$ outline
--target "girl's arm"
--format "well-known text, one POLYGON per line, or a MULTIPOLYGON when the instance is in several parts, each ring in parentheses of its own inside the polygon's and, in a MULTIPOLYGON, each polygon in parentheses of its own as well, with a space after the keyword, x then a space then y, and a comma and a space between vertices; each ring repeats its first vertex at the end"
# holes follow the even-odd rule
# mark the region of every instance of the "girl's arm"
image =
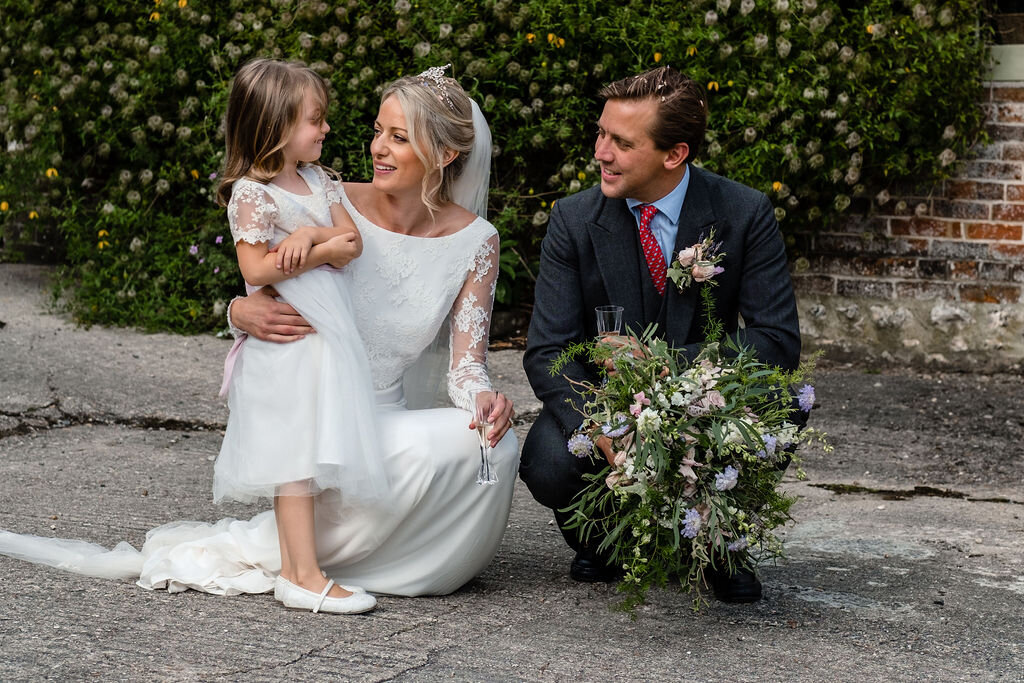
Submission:
POLYGON ((362 240, 352 219, 341 203, 341 199, 338 188, 340 184, 327 177, 325 173, 316 166, 315 170, 324 189, 331 214, 332 226, 304 226, 297 229, 280 243, 274 250, 277 254, 276 267, 283 270, 289 276, 294 269, 303 265, 313 246, 318 245, 350 232, 355 233, 358 247, 355 255, 340 263, 330 262, 336 267, 341 267, 362 252, 362 240))
POLYGON ((245 178, 235 182, 227 209, 228 217, 240 268, 245 279, 251 285, 260 286, 274 283, 327 263, 338 267, 351 260, 360 249, 357 237, 351 231, 336 235, 310 249, 307 258, 301 267, 288 273, 277 267, 277 254, 269 252, 268 243, 274 238, 274 223, 278 214, 277 206, 262 186, 245 178))
POLYGON ((269 252, 267 241, 253 244, 243 241, 236 242, 236 251, 241 272, 248 283, 255 286, 269 285, 291 278, 325 264, 329 264, 338 267, 352 260, 361 248, 357 246, 356 234, 349 232, 339 234, 320 244, 312 246, 301 263, 287 270, 278 266, 279 253, 269 252))

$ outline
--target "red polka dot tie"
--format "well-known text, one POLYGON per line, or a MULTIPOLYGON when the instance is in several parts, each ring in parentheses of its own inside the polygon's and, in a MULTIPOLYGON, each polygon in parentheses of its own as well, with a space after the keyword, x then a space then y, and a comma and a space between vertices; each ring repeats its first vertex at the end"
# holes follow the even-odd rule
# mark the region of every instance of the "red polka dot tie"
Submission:
POLYGON ((663 253, 650 227, 651 222, 658 209, 652 205, 642 205, 641 210, 641 217, 639 225, 639 234, 644 253, 655 287, 660 295, 664 295, 665 290, 667 265, 663 253))

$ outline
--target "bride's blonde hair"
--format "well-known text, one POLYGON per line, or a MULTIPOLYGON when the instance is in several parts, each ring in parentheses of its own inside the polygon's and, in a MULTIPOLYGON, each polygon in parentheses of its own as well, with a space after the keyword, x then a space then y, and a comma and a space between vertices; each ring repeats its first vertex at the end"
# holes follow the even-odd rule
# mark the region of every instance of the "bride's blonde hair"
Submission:
POLYGON ((426 170, 421 188, 421 199, 432 214, 452 199, 452 188, 464 168, 474 141, 472 106, 469 98, 458 82, 451 78, 426 76, 426 72, 417 76, 406 76, 395 81, 385 88, 381 97, 381 103, 392 96, 396 98, 405 116, 409 143, 426 170), (451 150, 458 155, 448 164, 443 163, 451 150))
POLYGON ((266 183, 283 170, 285 161, 283 151, 295 126, 303 113, 303 103, 306 92, 312 93, 317 102, 320 117, 326 116, 329 100, 327 85, 321 77, 302 63, 261 58, 250 61, 239 70, 231 84, 224 123, 226 151, 223 171, 217 191, 217 201, 225 207, 230 199, 233 184, 243 176, 266 183))

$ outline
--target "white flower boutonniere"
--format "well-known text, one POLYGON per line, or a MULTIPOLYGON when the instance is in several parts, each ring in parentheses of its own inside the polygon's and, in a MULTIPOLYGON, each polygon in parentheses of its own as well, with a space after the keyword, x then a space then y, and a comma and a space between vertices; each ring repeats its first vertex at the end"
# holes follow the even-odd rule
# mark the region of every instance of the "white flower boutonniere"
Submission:
POLYGON ((712 284, 717 284, 711 280, 717 275, 724 272, 724 268, 718 265, 725 256, 725 252, 720 251, 721 243, 714 242, 714 230, 713 228, 707 238, 679 252, 668 268, 666 274, 676 285, 679 291, 683 292, 691 283, 708 281, 712 284))

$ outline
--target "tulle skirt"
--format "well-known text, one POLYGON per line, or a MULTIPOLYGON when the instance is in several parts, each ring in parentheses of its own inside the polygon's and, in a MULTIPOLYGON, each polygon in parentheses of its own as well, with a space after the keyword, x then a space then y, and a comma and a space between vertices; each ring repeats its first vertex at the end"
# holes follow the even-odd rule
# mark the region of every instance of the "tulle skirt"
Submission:
POLYGON ((227 429, 215 467, 214 498, 217 502, 228 499, 251 502, 259 498, 273 498, 283 484, 299 484, 290 488, 289 493, 314 495, 330 489, 339 492, 344 499, 381 500, 387 495, 388 485, 381 462, 372 383, 366 354, 353 320, 346 276, 332 269, 317 269, 277 284, 278 292, 311 323, 318 332, 291 344, 277 344, 249 338, 242 347, 230 379, 228 401, 230 413, 227 429))

